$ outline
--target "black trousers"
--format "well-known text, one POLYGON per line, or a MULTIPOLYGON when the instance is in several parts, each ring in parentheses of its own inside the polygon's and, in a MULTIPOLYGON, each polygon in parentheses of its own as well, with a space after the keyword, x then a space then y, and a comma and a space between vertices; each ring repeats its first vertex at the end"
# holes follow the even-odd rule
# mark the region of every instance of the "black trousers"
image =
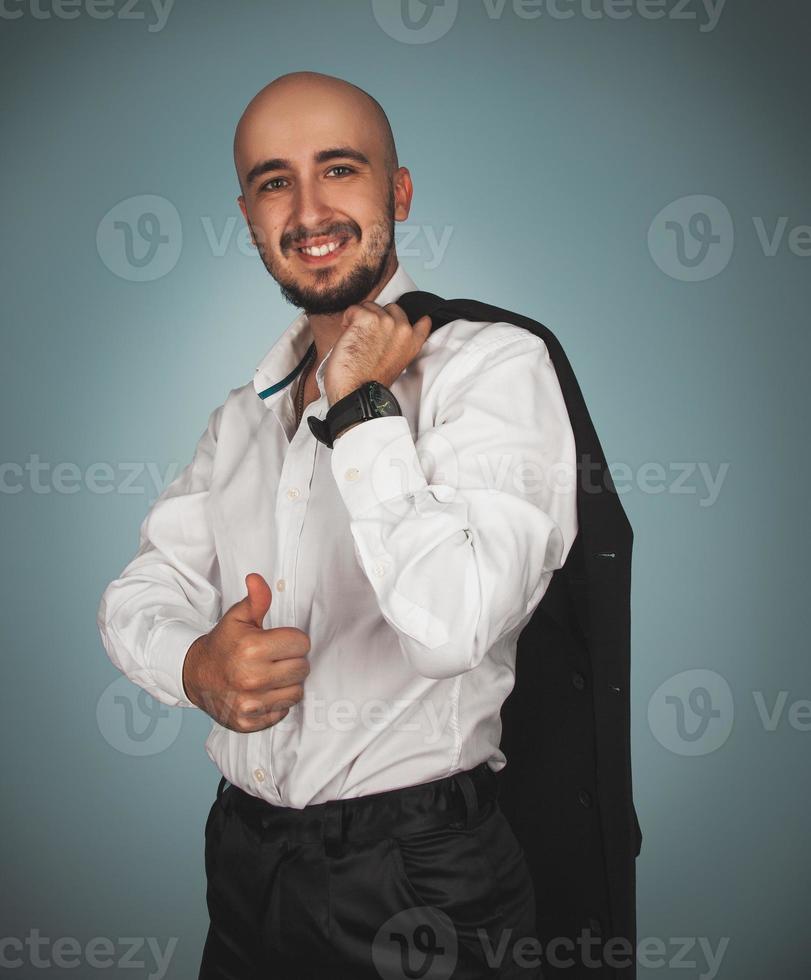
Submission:
POLYGON ((542 979, 535 923, 535 893, 525 855, 497 802, 497 777, 484 762, 474 769, 432 782, 357 798, 311 805, 300 809, 273 806, 221 780, 205 829, 205 861, 210 922, 198 980, 406 980, 470 980, 487 977, 542 979))

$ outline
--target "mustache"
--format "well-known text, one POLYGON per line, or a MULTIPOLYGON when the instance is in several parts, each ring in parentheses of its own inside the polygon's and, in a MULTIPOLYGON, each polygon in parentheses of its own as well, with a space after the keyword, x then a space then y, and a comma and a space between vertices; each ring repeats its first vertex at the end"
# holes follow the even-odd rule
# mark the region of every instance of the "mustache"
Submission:
POLYGON ((338 223, 319 230, 308 230, 301 226, 283 235, 280 241, 281 249, 286 252, 311 238, 327 236, 334 237, 353 237, 360 238, 360 228, 353 223, 338 223))

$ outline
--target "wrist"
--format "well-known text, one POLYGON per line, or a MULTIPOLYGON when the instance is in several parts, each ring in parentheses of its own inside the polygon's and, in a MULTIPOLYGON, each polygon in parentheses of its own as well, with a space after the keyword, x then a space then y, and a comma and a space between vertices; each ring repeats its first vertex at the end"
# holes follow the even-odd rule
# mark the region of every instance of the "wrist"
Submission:
POLYGON ((330 408, 343 398, 350 394, 366 382, 358 382, 357 384, 353 384, 349 387, 345 385, 331 393, 327 390, 327 395, 328 407, 330 408))
MULTIPOLYGON (((403 415, 394 393, 379 381, 373 380, 363 382, 341 397, 329 407, 323 420, 308 415, 308 424, 315 437, 329 448, 333 447, 335 440, 355 425, 367 420, 394 415, 403 415)), ((337 395, 343 389, 333 389, 337 395)))
POLYGON ((363 420, 353 423, 341 430, 337 435, 334 440, 336 443, 344 434, 362 423, 363 420))
POLYGON ((196 684, 196 667, 200 656, 207 640, 208 634, 203 634, 193 641, 188 649, 184 659, 182 671, 182 685, 187 698, 195 706, 200 707, 196 684))

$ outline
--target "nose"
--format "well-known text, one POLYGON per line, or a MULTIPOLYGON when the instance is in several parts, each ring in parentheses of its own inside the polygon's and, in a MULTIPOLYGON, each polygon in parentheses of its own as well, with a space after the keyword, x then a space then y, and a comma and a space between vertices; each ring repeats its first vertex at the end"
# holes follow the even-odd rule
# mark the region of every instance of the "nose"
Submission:
POLYGON ((329 221, 332 215, 332 210, 327 201, 326 196, 319 188, 315 182, 302 182, 297 183, 293 199, 293 212, 291 216, 292 223, 312 231, 316 231, 324 227, 329 221))

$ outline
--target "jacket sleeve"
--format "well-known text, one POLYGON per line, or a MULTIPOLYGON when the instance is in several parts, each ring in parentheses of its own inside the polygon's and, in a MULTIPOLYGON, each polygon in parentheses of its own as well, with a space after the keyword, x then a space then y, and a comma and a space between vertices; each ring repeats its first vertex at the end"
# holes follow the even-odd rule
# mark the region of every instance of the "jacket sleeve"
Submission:
POLYGON ((117 578, 105 588, 97 613, 97 622, 104 648, 115 666, 156 699, 171 706, 191 707, 181 680, 186 652, 194 640, 214 627, 221 614, 221 588, 213 531, 208 511, 208 500, 218 428, 223 405, 211 412, 207 428, 198 441, 192 462, 164 489, 140 526, 138 552, 117 578))
POLYGON ((420 675, 433 678, 454 676, 477 666, 491 647, 536 609, 555 569, 562 567, 577 530, 575 440, 560 387, 544 341, 514 324, 514 332, 453 358, 437 379, 437 408, 433 427, 423 429, 415 443, 405 416, 368 420, 343 433, 334 443, 331 468, 349 515, 356 556, 376 594, 382 615, 397 633, 405 656, 420 675), (439 380, 455 361, 455 369, 443 383, 439 380))

